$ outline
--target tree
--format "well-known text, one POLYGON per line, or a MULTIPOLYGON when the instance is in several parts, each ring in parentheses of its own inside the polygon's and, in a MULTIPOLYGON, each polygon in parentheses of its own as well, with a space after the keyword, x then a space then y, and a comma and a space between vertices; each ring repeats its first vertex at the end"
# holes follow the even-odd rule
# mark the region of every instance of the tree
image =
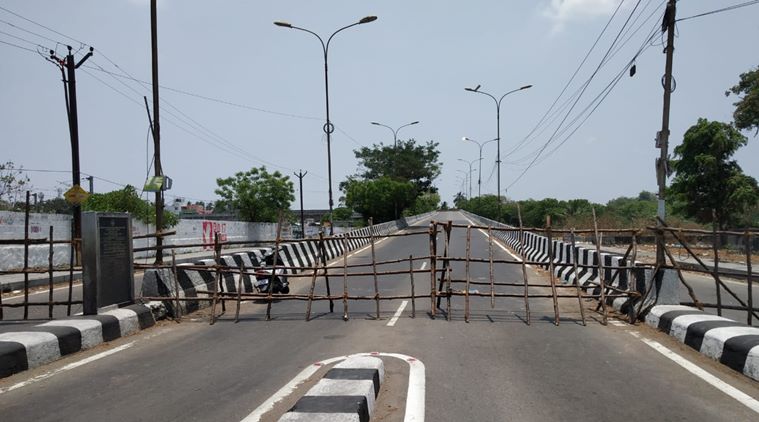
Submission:
POLYGON ((356 157, 363 170, 359 176, 369 180, 374 180, 384 177, 389 177, 395 180, 413 182, 419 194, 432 190, 437 191, 432 187, 432 183, 440 174, 442 165, 438 160, 440 154, 437 148, 439 144, 431 141, 423 145, 418 145, 411 139, 407 141, 399 141, 397 147, 393 146, 375 145, 354 151, 356 157))
MULTIPOLYGON (((155 206, 148 201, 141 199, 133 186, 127 185, 123 189, 105 193, 97 193, 90 195, 86 201, 82 204, 82 210, 87 211, 112 212, 129 212, 135 218, 143 222, 150 224, 155 224, 156 219, 155 214, 155 206)), ((176 215, 170 212, 164 212, 163 229, 170 228, 178 223, 178 219, 176 215)))
POLYGON ((0 207, 7 208, 11 207, 20 200, 23 192, 31 188, 30 181, 21 168, 16 168, 13 162, 8 161, 0 165, 0 207))
POLYGON ((246 221, 255 222, 274 222, 278 221, 279 212, 289 210, 290 205, 295 198, 293 185, 288 176, 283 176, 278 170, 270 174, 264 166, 258 168, 253 168, 246 172, 238 172, 232 177, 216 179, 219 189, 214 190, 216 194, 220 195, 222 199, 215 204, 217 209, 224 209, 233 210, 246 221))
POLYGON ((359 213, 366 219, 373 218, 373 223, 378 223, 392 220, 396 218, 398 209, 404 209, 411 205, 416 197, 415 187, 413 183, 408 181, 398 181, 386 176, 373 180, 362 180, 355 178, 350 178, 341 184, 341 189, 345 192, 344 201, 345 205, 359 213))
POLYGON ((748 130, 755 129, 759 134, 759 66, 757 68, 741 74, 739 83, 725 92, 726 97, 733 94, 739 97, 738 101, 733 104, 736 106, 733 117, 734 117, 735 127, 742 130, 748 130))
POLYGON ((440 195, 436 192, 429 191, 417 196, 412 205, 404 211, 404 215, 409 216, 417 215, 437 210, 440 203, 440 195))
POLYGON ((712 213, 715 212, 716 222, 721 230, 735 224, 738 218, 759 201, 759 188, 755 179, 744 174, 736 161, 730 159, 737 149, 746 144, 747 140, 734 126, 726 123, 706 120, 702 118, 685 133, 683 143, 674 149, 675 158, 673 165, 676 175, 670 189, 675 197, 674 207, 684 215, 692 218, 701 223, 713 222, 712 213))

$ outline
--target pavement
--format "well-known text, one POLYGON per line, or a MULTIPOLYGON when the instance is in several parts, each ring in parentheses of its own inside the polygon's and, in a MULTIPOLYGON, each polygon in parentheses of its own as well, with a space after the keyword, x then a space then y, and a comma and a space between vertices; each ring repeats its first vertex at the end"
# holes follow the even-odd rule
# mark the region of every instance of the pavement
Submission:
MULTIPOLYGON (((304 321, 306 303, 299 300, 282 300, 272 304, 272 321, 266 321, 266 304, 251 302, 241 304, 240 321, 235 324, 232 306, 211 326, 207 314, 192 314, 180 323, 164 322, 142 332, 0 380, 0 406, 5 421, 125 420, 245 420, 263 406, 271 410, 252 420, 277 420, 289 410, 333 367, 329 363, 302 379, 298 376, 316 364, 351 355, 375 352, 385 366, 385 379, 376 400, 372 420, 403 421, 409 408, 423 408, 423 420, 524 421, 602 421, 623 418, 658 420, 755 420, 759 414, 759 384, 680 343, 668 335, 641 324, 633 326, 614 320, 607 326, 600 325, 600 316, 588 310, 587 326, 581 325, 577 299, 559 300, 560 326, 553 325, 554 311, 551 299, 530 299, 531 325, 527 325, 523 298, 497 298, 491 309, 490 298, 470 298, 471 322, 464 322, 464 297, 452 299, 450 322, 442 310, 431 319, 429 299, 404 302, 397 300, 380 302, 380 319, 376 320, 374 300, 348 302, 349 321, 343 321, 343 301, 335 301, 335 312, 330 313, 327 301, 314 301, 311 322, 304 321), (393 357, 400 354, 425 365, 421 383, 413 366, 393 357), (688 364, 673 359, 677 356, 688 364)), ((374 251, 379 261, 429 254, 429 236, 392 237, 378 242, 374 251)), ((407 295, 412 287, 409 274, 378 276, 381 294, 407 295)), ((350 295, 374 295, 373 276, 348 277, 350 295)), ((497 281, 522 282, 521 267, 496 263, 497 281)), ((466 257, 466 233, 457 229, 451 236, 450 256, 466 257)), ((472 232, 471 255, 488 256, 487 235, 476 230, 472 232)), ((471 263, 469 277, 484 282, 490 278, 487 263, 471 263)), ((365 247, 348 257, 349 264, 370 262, 372 251, 365 247)), ((309 291, 311 280, 293 278, 292 295, 309 291)), ((419 295, 429 291, 429 278, 418 272, 414 285, 419 295)), ((437 214, 434 219, 467 223, 459 212, 437 214)), ((453 278, 463 278, 467 271, 463 263, 453 264, 453 278)), ((548 283, 540 273, 528 268, 530 281, 548 283)), ((380 266, 382 270, 408 269, 408 262, 380 266)), ((493 251, 495 258, 513 258, 497 244, 493 251)), ((500 292, 521 293, 521 287, 500 286, 500 292)), ((325 294, 324 281, 317 278, 316 293, 325 294)), ((332 285, 342 287, 342 277, 331 277, 332 285)), ((414 268, 421 269, 425 261, 415 261, 414 268)), ((595 302, 587 302, 588 309, 595 309, 595 302)), ((348 268, 353 273, 367 268, 348 268)), ((341 268, 342 259, 332 265, 341 268)))

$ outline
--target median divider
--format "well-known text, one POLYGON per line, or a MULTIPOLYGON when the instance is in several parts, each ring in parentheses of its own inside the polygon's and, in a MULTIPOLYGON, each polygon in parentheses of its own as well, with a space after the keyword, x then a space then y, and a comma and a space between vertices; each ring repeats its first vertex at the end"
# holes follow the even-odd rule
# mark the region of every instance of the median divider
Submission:
POLYGON ((144 305, 138 304, 111 310, 98 315, 75 317, 57 320, 32 326, 5 329, 0 335, 0 378, 5 377, 55 361, 64 356, 83 350, 89 349, 103 343, 127 336, 154 325, 155 321, 150 309, 144 305))
POLYGON ((355 356, 342 361, 327 372, 322 379, 300 398, 292 408, 279 419, 280 422, 320 421, 351 421, 368 422, 375 409, 375 404, 384 380, 384 364, 380 358, 366 356, 355 356))

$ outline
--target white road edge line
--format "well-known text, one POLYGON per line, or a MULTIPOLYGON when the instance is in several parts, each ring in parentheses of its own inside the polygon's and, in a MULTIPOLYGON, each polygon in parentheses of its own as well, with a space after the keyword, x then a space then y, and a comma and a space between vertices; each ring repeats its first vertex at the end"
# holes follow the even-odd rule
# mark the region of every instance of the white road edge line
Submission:
POLYGON ((759 414, 759 402, 753 398, 718 378, 659 343, 641 336, 636 332, 631 332, 632 335, 679 365, 701 379, 739 402, 755 412, 759 414))
POLYGON ((386 325, 387 326, 392 327, 394 326, 401 315, 406 306, 407 306, 408 302, 407 300, 403 300, 391 319, 390 319, 386 325))
POLYGON ((68 371, 111 355, 127 349, 133 346, 135 342, 133 341, 114 348, 66 365, 57 369, 34 377, 30 379, 0 390, 0 395, 46 379, 63 372, 68 371))
POLYGON ((425 397, 426 393, 425 376, 425 365, 418 359, 403 354, 391 353, 374 352, 370 353, 358 353, 350 355, 336 357, 320 361, 308 366, 289 382, 242 420, 241 422, 259 422, 262 416, 272 410, 275 404, 289 395, 302 383, 322 367, 356 356, 383 356, 396 358, 406 361, 409 365, 409 375, 404 422, 424 422, 425 416, 425 397))
MULTIPOLYGON (((518 256, 515 255, 504 246, 500 243, 499 239, 495 238, 494 239, 494 243, 513 258, 519 262, 522 262, 522 259, 518 256)), ((489 237, 487 233, 487 232, 482 229, 478 229, 481 233, 487 237, 489 237)), ((474 225, 474 222, 469 219, 468 217, 464 216, 465 219, 472 225, 474 225)), ((529 264, 524 265, 528 268, 532 269, 532 266, 529 264)))
POLYGON ((425 262, 427 261, 423 262, 420 268, 420 270, 425 270, 427 266, 427 262, 425 262))

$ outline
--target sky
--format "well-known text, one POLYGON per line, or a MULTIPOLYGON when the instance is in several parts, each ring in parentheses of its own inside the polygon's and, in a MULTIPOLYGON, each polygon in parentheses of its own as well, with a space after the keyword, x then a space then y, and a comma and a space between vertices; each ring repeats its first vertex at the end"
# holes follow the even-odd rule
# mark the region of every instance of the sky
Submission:
MULTIPOLYGON (((328 55, 330 116, 336 127, 331 143, 334 202, 340 200, 339 182, 360 170, 353 151, 361 147, 394 142, 391 130, 370 124, 373 120, 395 128, 415 120, 421 123, 400 129, 399 138, 438 142, 443 171, 434 183, 447 203, 468 186, 464 179, 473 160, 472 194, 477 195, 479 147, 462 136, 483 142, 496 138, 496 106, 491 98, 463 90, 475 86, 496 96, 529 84, 534 87, 505 96, 501 108, 501 192, 511 199, 582 198, 601 203, 620 196, 636 196, 641 190, 656 191, 654 136, 661 127, 664 62, 662 33, 658 32, 665 0, 598 0, 481 0, 466 2, 443 0, 288 0, 228 1, 158 0, 161 154, 164 173, 174 180, 166 200, 215 201, 216 179, 263 165, 291 176, 298 190, 296 171, 308 171, 302 183, 306 209, 327 209, 327 145, 322 128, 325 117, 323 54, 317 38, 305 32, 274 26, 273 21, 285 21, 327 37, 335 30, 373 14, 378 20, 342 31, 332 39, 328 55), (636 64, 634 78, 626 71, 630 63, 636 64)), ((0 0, 0 51, 5 59, 0 67, 0 125, 3 129, 0 160, 27 169, 34 190, 52 198, 71 185, 71 151, 60 71, 36 51, 54 50, 62 57, 70 44, 80 59, 92 45, 95 53, 77 72, 81 171, 94 177, 95 192, 109 192, 127 184, 143 187, 152 150, 143 95, 151 101, 150 9, 148 0, 74 1, 0 0)), ((725 97, 725 91, 738 82, 739 75, 757 66, 756 41, 759 37, 759 4, 677 23, 674 59, 675 91, 672 95, 670 151, 681 142, 684 132, 700 118, 730 122, 736 96, 725 97)), ((497 189, 496 141, 483 146, 481 194, 495 194, 497 189)), ((737 0, 680 0, 677 14, 680 19, 742 2, 737 0)), ((749 143, 734 156, 746 173, 759 179, 759 138, 747 132, 749 143)))

